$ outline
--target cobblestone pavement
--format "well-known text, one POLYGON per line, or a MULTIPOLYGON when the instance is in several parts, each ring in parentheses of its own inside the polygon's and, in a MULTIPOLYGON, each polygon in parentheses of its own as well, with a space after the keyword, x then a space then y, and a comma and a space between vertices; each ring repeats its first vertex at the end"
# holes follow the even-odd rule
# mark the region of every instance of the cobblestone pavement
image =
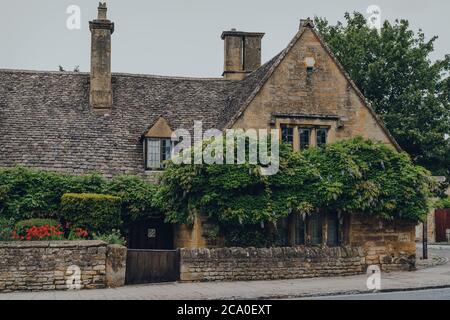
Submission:
MULTIPOLYGON (((188 299, 197 300, 220 299, 279 299, 344 294, 369 293, 366 286, 367 277, 363 275, 356 276, 287 280, 243 282, 207 283, 171 283, 134 286, 127 286, 122 288, 112 289, 74 291, 68 292, 57 291, 49 292, 31 292, 0 294, 0 300, 101 300, 105 299, 118 300, 126 299, 135 300, 157 300, 162 299, 175 300, 188 299)), ((383 273, 381 283, 382 291, 397 291, 430 288, 437 288, 450 287, 450 264, 442 264, 434 267, 424 268, 411 272, 383 273)), ((439 250, 430 248, 430 256, 450 257, 450 247, 446 249, 439 250)))

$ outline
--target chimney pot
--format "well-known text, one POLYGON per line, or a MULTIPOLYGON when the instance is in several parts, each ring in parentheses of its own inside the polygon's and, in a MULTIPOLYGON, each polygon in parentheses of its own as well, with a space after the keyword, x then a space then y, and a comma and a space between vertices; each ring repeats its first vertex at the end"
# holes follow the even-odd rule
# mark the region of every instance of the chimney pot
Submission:
POLYGON ((309 17, 306 19, 300 19, 300 24, 299 28, 306 27, 314 28, 315 27, 314 24, 313 19, 312 21, 309 17))
POLYGON ((107 7, 106 2, 99 2, 98 11, 98 20, 107 20, 107 7))

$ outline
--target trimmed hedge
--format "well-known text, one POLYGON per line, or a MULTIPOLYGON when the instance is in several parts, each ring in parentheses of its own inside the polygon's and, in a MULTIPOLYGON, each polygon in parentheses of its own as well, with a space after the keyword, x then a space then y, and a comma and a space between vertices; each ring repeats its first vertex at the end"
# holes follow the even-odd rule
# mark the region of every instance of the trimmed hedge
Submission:
POLYGON ((110 232, 114 229, 118 229, 122 226, 121 211, 121 198, 109 195, 86 193, 78 194, 68 193, 70 194, 64 194, 61 199, 61 211, 62 219, 70 222, 73 226, 90 230, 100 233, 106 233, 110 232))

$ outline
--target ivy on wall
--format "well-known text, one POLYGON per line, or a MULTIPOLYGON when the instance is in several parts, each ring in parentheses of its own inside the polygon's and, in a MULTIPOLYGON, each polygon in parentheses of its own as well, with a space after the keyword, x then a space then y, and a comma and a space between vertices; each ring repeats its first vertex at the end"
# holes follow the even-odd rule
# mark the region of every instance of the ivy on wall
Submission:
POLYGON ((258 165, 252 165, 247 162, 242 165, 184 165, 176 165, 170 162, 163 176, 155 200, 170 222, 183 223, 192 223, 196 212, 202 212, 220 224, 231 224, 250 225, 265 222, 274 222, 293 213, 311 213, 324 208, 344 213, 361 214, 375 216, 385 219, 407 219, 415 221, 422 220, 428 212, 431 180, 429 172, 421 167, 414 165, 407 153, 400 153, 385 145, 360 138, 356 138, 317 148, 311 148, 302 152, 292 152, 288 146, 280 146, 280 171, 274 176, 261 176, 258 165))

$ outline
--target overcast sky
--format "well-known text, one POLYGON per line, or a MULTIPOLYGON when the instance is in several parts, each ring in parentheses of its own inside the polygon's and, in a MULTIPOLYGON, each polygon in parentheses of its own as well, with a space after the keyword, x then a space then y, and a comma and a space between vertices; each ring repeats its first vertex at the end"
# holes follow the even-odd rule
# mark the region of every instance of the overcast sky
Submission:
MULTIPOLYGON (((267 61, 285 47, 297 31, 300 18, 319 16, 325 17, 331 22, 343 20, 344 11, 366 12, 368 5, 379 5, 383 19, 407 18, 415 30, 422 28, 427 36, 438 35, 435 55, 431 58, 438 58, 450 52, 449 32, 450 28, 450 0, 412 0, 341 0, 337 1, 325 0, 144 0, 108 0, 109 16, 116 24, 116 31, 113 35, 112 62, 113 71, 118 72, 167 75, 216 77, 221 75, 223 67, 223 45, 220 35, 222 31, 234 28, 245 31, 267 32, 263 42, 263 61, 267 61)), ((89 71, 90 42, 89 21, 96 17, 97 0, 0 0, 0 68, 56 71, 61 64, 68 70, 79 64, 81 71, 89 71), (78 5, 81 9, 81 29, 69 31, 65 22, 69 16, 66 12, 68 5, 78 5)))

